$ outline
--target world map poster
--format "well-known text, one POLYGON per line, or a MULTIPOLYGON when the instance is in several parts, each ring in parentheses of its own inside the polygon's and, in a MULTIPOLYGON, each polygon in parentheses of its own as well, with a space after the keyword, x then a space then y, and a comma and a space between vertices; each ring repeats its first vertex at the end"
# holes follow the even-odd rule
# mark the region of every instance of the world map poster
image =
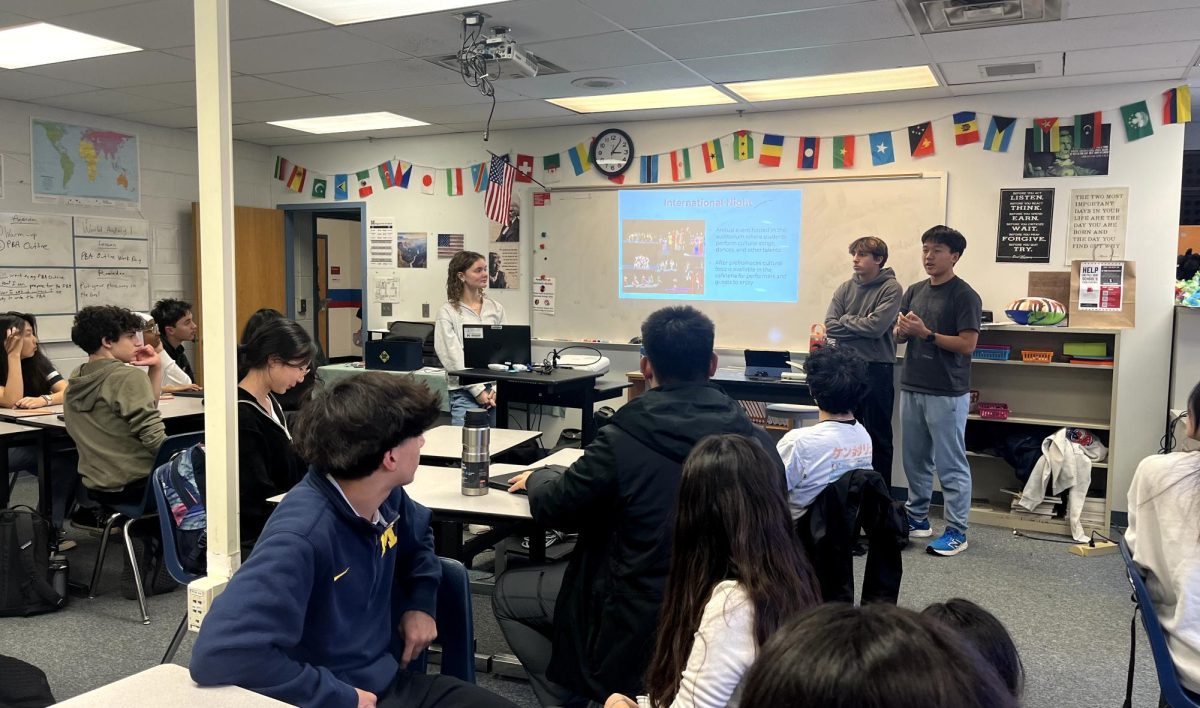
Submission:
POLYGON ((138 143, 135 135, 97 128, 33 118, 31 123, 32 189, 34 201, 87 206, 121 206, 137 208, 140 204, 138 143))

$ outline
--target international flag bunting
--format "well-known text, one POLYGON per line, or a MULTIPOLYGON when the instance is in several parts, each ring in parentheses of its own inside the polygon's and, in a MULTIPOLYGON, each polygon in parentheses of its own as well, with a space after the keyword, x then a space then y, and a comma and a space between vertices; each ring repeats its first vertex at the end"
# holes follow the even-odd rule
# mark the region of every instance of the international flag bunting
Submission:
POLYGON ((488 171, 488 184, 484 202, 485 214, 491 221, 504 224, 508 224, 511 198, 516 171, 509 162, 507 156, 492 155, 488 171))
POLYGON ((287 182, 287 186, 291 191, 299 193, 303 191, 307 172, 306 168, 297 165, 293 167, 290 177, 287 182))
POLYGON ((784 135, 766 134, 763 136, 759 159, 759 164, 763 166, 774 167, 779 167, 781 163, 781 159, 784 140, 784 135))
POLYGON ((472 180, 474 191, 478 193, 483 191, 486 187, 488 173, 484 163, 477 163, 471 166, 472 180))
POLYGON ((658 167, 659 159, 659 155, 644 155, 640 157, 640 179, 641 183, 646 184, 658 183, 659 179, 658 167))
POLYGON ((359 184, 358 194, 360 198, 365 198, 370 197, 373 193, 373 188, 369 182, 370 174, 369 170, 365 170, 355 173, 359 184))
POLYGON ((955 141, 958 146, 966 145, 979 142, 980 138, 976 113, 972 111, 954 112, 953 117, 955 132, 955 141))
POLYGON ((277 156, 274 174, 274 178, 280 181, 285 181, 290 176, 291 168, 291 163, 285 158, 277 156))
POLYGON ((691 178, 690 153, 690 148, 683 148, 669 152, 672 163, 672 180, 676 182, 686 180, 691 178))
POLYGON ((983 146, 985 150, 996 152, 1007 152, 1015 129, 1016 119, 1010 117, 992 116, 983 146))
POLYGON ((1191 121, 1191 106, 1190 87, 1186 84, 1165 91, 1163 95, 1164 102, 1162 123, 1167 124, 1187 123, 1191 121))
POLYGON ((1058 152, 1060 147, 1059 118, 1035 118, 1032 135, 1033 143, 1031 152, 1058 152))
POLYGON ((580 143, 569 150, 568 155, 576 177, 590 170, 592 166, 589 160, 589 147, 587 143, 580 143))
POLYGON ((929 156, 935 154, 935 149, 932 122, 928 121, 927 122, 910 126, 908 129, 908 136, 910 147, 910 153, 912 157, 916 158, 929 156))
POLYGON ((819 162, 820 137, 801 137, 797 166, 802 169, 817 169, 819 162))
POLYGON ((738 161, 753 159, 754 155, 754 143, 752 135, 747 131, 737 131, 734 135, 734 158, 738 161))
POLYGON ((463 175, 462 168, 446 168, 446 174, 447 194, 450 196, 461 196, 463 193, 463 175))
POLYGON ((348 199, 348 175, 344 174, 336 174, 334 180, 335 200, 339 201, 348 199))
POLYGON ((893 147, 892 136, 890 131, 870 133, 869 138, 873 166, 880 166, 893 163, 895 159, 893 147))
POLYGON ((723 169, 724 163, 720 139, 718 138, 704 143, 701 148, 704 152, 704 165, 706 173, 711 173, 723 169))
POLYGON ((833 167, 836 169, 845 169, 854 167, 855 141, 855 135, 846 135, 833 137, 833 167))
POLYGON ((416 169, 416 175, 418 184, 423 194, 431 195, 435 193, 434 188, 435 179, 433 169, 421 167, 416 169))
POLYGON ((327 197, 327 180, 322 178, 313 178, 312 185, 311 198, 324 199, 327 197))
POLYGON ((561 180, 560 157, 559 152, 551 155, 547 155, 542 158, 543 179, 547 184, 556 183, 561 180))
POLYGON ((529 155, 518 154, 516 161, 516 170, 515 181, 518 182, 528 183, 532 182, 533 166, 533 157, 529 155))
POLYGON ((1098 111, 1090 113, 1078 114, 1075 117, 1073 139, 1074 148, 1099 148, 1103 146, 1102 128, 1102 113, 1098 111))
POLYGON ((1144 99, 1136 103, 1121 106, 1120 110, 1125 128, 1127 140, 1134 141, 1152 135, 1153 129, 1147 104, 1144 99))
POLYGON ((394 174, 394 183, 405 190, 409 188, 413 164, 398 160, 396 172, 394 174))
POLYGON ((394 169, 390 160, 382 163, 377 167, 380 179, 385 189, 396 187, 394 169))

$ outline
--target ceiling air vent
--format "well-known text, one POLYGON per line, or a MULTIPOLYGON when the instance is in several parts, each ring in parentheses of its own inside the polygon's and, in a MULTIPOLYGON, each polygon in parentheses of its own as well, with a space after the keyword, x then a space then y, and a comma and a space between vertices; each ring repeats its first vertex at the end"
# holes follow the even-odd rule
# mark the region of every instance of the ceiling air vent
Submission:
POLYGON ((1061 0, 904 0, 909 13, 919 30, 923 34, 1010 25, 1053 21, 1061 19, 1061 0))
POLYGON ((980 65, 980 70, 983 76, 990 78, 1009 77, 1027 75, 1037 75, 1040 71, 1040 62, 1021 62, 1017 63, 1008 63, 1002 64, 980 65))

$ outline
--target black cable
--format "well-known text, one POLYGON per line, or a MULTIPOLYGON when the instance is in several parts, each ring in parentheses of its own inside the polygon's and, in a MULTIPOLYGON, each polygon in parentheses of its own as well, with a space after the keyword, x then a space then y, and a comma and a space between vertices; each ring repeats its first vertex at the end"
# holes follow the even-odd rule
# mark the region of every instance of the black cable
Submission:
POLYGON ((1163 436, 1160 440, 1160 454, 1166 454, 1170 452, 1174 449, 1176 443, 1175 436, 1175 427, 1182 419, 1187 418, 1188 412, 1184 411, 1169 420, 1167 428, 1163 436))
POLYGON ((1014 529, 1012 534, 1015 536, 1032 540, 1045 542, 1069 544, 1074 545, 1077 543, 1074 539, 1068 540, 1055 539, 1031 535, 1018 530, 1014 529))

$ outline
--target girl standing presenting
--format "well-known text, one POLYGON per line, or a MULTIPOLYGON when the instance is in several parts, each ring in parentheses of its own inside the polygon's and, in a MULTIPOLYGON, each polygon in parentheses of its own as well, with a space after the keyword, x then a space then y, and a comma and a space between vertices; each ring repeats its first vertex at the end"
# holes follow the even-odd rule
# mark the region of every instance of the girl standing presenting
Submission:
MULTIPOLYGON (((447 283, 447 301, 440 309, 435 322, 435 351, 447 372, 465 369, 462 338, 463 324, 505 324, 504 307, 484 293, 489 281, 488 262, 483 255, 470 251, 461 251, 452 258, 448 266, 447 283)), ((478 407, 493 409, 493 419, 497 392, 487 384, 475 384, 458 388, 457 377, 451 376, 449 398, 452 425, 462 425, 467 410, 478 407)))

